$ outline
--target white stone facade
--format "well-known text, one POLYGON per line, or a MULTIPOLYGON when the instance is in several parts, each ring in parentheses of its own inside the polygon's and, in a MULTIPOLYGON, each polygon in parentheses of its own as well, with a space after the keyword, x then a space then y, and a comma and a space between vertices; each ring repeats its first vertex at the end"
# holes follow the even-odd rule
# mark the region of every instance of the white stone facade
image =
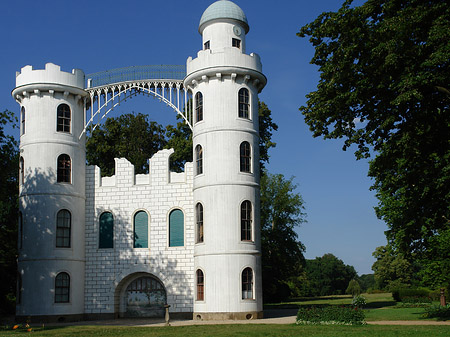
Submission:
POLYGON ((216 1, 204 12, 199 27, 203 48, 194 60, 189 56, 183 87, 192 94, 194 111, 193 130, 194 163, 186 163, 183 173, 169 172, 169 158, 174 150, 161 150, 149 159, 149 173, 135 175, 133 166, 125 159, 116 159, 114 176, 102 178, 99 167, 86 165, 84 128, 86 124, 87 96, 84 73, 80 70, 65 73, 56 65, 50 63, 41 71, 26 65, 16 76, 16 88, 11 92, 21 107, 21 165, 19 249, 19 274, 17 316, 30 316, 53 320, 120 317, 137 315, 135 309, 148 296, 148 307, 139 307, 143 316, 160 309, 161 303, 170 305, 171 313, 199 319, 248 319, 262 317, 262 294, 260 228, 258 94, 266 83, 259 55, 245 53, 245 34, 250 30, 245 15, 239 7, 230 1, 216 1), (182 244, 170 244, 170 217, 175 211, 182 215, 182 244), (135 247, 137 214, 143 215, 147 220, 145 248, 135 247), (112 217, 112 236, 106 248, 102 248, 101 219, 105 213, 112 217), (202 147, 201 161, 196 151, 197 145, 202 147), (196 212, 200 204, 202 211, 201 222, 196 212), (201 117, 197 114, 201 95, 201 117), (68 220, 70 224, 68 233, 64 228, 68 220), (157 302, 159 306, 156 310, 151 304, 157 302))

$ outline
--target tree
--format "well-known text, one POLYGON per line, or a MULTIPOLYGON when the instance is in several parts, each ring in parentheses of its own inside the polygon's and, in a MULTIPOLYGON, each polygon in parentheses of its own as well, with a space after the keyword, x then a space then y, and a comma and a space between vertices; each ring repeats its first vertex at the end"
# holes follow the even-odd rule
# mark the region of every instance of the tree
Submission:
POLYGON ((413 267, 409 261, 399 252, 395 252, 391 246, 387 245, 388 246, 381 246, 376 248, 372 255, 377 259, 372 266, 372 270, 374 271, 374 276, 377 288, 378 289, 391 291, 396 288, 401 287, 406 287, 411 285, 413 273, 413 267))
POLYGON ((350 294, 353 296, 359 295, 361 292, 361 288, 359 283, 356 279, 352 279, 349 283, 347 288, 345 292, 346 294, 350 294))
POLYGON ((375 281, 374 274, 364 274, 358 277, 358 279, 359 283, 361 287, 362 292, 365 292, 369 290, 370 289, 374 289, 375 287, 375 281))
POLYGON ((438 233, 450 228, 443 217, 450 218, 450 205, 441 200, 449 200, 450 170, 450 109, 449 105, 450 53, 450 8, 445 0, 428 1, 424 0, 371 0, 358 7, 351 7, 352 1, 347 0, 337 12, 324 13, 311 23, 301 28, 298 36, 303 37, 308 36, 315 49, 315 54, 311 62, 319 67, 320 79, 317 90, 307 95, 307 105, 300 108, 314 136, 322 136, 327 139, 344 138, 344 150, 354 144, 357 148, 355 154, 358 159, 368 157, 373 150, 378 155, 370 164, 369 174, 375 181, 373 187, 377 192, 379 202, 376 213, 388 224, 387 239, 412 259, 411 254, 424 252, 431 247, 430 243, 438 233))
POLYGON ((155 122, 148 120, 148 115, 139 114, 125 114, 115 118, 108 118, 103 126, 102 124, 94 130, 88 138, 86 144, 86 156, 87 160, 90 165, 98 165, 101 170, 102 176, 110 175, 114 174, 114 169, 115 165, 114 158, 119 158, 123 157, 130 161, 135 167, 135 174, 148 172, 148 159, 167 144, 164 128, 155 122))
POLYGON ((344 294, 348 286, 349 282, 357 277, 357 274, 353 266, 345 265, 344 262, 332 254, 328 253, 323 255, 322 257, 317 257, 312 260, 306 260, 306 271, 309 282, 309 287, 307 295, 312 296, 321 296, 338 294, 344 294))
MULTIPOLYGON (((166 127, 168 139, 168 141, 164 148, 173 148, 174 152, 170 158, 170 167, 172 171, 181 172, 184 168, 184 164, 187 162, 192 162, 193 158, 192 143, 192 133, 188 124, 183 121, 178 122, 176 126, 169 125, 166 127)), ((177 119, 182 119, 178 114, 177 119)))
POLYGON ((17 253, 18 201, 18 158, 19 154, 16 140, 12 136, 5 134, 5 125, 9 125, 16 129, 17 120, 12 112, 6 110, 0 113, 0 217, 0 313, 14 313, 16 289, 17 264, 16 266, 17 253))
POLYGON ((273 122, 271 115, 271 111, 264 102, 258 101, 259 127, 259 141, 260 163, 260 171, 262 172, 265 167, 265 163, 269 163, 269 155, 268 153, 269 149, 275 147, 276 143, 272 141, 272 136, 273 132, 278 130, 278 125, 273 122))
POLYGON ((280 300, 290 295, 288 282, 293 278, 300 276, 304 265, 304 260, 303 253, 305 248, 298 238, 295 228, 306 221, 305 217, 303 201, 302 197, 295 191, 297 187, 293 182, 293 178, 287 179, 282 174, 272 174, 265 172, 261 178, 261 234, 262 256, 262 269, 264 300, 269 301, 280 300))

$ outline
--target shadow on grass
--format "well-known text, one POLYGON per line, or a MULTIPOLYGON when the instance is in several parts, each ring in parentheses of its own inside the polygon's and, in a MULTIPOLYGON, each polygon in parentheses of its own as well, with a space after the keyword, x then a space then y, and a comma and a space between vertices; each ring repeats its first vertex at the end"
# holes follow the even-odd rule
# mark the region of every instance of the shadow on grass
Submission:
POLYGON ((380 301, 378 302, 371 302, 367 303, 364 307, 368 309, 376 309, 384 307, 392 307, 396 306, 396 302, 394 301, 380 301))

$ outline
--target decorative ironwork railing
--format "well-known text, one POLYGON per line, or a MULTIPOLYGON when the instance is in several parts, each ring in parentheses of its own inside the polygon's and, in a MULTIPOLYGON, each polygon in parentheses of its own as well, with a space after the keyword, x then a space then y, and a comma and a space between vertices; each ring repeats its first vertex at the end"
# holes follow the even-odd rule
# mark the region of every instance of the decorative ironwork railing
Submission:
POLYGON ((156 80, 183 80, 186 75, 186 65, 145 65, 143 66, 132 66, 123 68, 119 68, 98 72, 86 75, 87 83, 87 88, 92 88, 120 82, 135 81, 147 80, 151 79, 156 80))

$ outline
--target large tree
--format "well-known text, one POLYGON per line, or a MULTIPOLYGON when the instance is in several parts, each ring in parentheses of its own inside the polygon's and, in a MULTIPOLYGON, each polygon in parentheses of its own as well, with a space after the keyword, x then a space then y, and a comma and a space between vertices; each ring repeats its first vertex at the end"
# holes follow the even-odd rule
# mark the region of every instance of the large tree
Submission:
POLYGON ((6 124, 16 128, 17 120, 12 112, 6 110, 0 113, 0 313, 14 313, 15 298, 16 290, 16 278, 17 268, 16 264, 17 254, 18 199, 18 148, 16 140, 5 132, 6 124))
POLYGON ((345 1, 342 7, 336 12, 323 13, 313 22, 302 27, 298 35, 302 37, 308 36, 315 49, 315 54, 311 62, 319 67, 320 79, 316 90, 307 95, 307 105, 300 108, 314 136, 344 139, 344 149, 354 145, 357 159, 368 157, 373 149, 377 156, 370 163, 369 175, 374 178, 374 185, 379 201, 376 211, 378 216, 386 222, 389 228, 386 234, 390 242, 406 254, 419 254, 430 248, 433 237, 450 228, 445 219, 450 217, 450 176, 450 109, 449 104, 450 68, 450 8, 446 0, 369 0, 359 7, 352 7, 352 1, 345 1))
POLYGON ((265 301, 281 300, 290 295, 289 284, 290 279, 300 276, 304 266, 304 261, 303 252, 305 248, 298 238, 295 228, 305 221, 305 216, 302 196, 296 192, 296 186, 293 182, 293 178, 287 180, 282 174, 272 174, 265 172, 261 178, 261 233, 263 276, 263 288, 265 301))

